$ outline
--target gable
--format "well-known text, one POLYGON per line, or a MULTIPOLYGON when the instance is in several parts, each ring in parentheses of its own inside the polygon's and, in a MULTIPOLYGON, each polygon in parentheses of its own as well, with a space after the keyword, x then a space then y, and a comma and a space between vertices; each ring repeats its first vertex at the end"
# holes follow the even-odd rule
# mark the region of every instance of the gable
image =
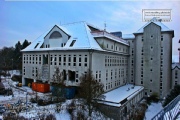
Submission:
POLYGON ((68 37, 68 40, 71 36, 69 34, 62 29, 56 25, 47 33, 47 35, 43 38, 46 39, 52 39, 56 38, 54 39, 66 36, 68 37))

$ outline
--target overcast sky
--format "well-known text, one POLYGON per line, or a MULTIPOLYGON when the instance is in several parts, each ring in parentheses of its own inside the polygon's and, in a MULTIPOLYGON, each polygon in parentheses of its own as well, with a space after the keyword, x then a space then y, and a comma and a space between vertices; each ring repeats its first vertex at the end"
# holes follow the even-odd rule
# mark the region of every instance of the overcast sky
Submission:
POLYGON ((172 9, 172 22, 163 22, 167 27, 174 30, 175 37, 173 39, 173 54, 178 56, 178 47, 180 47, 180 44, 177 43, 180 38, 180 1, 158 1, 160 2, 152 1, 118 1, 97 1, 93 2, 91 1, 87 2, 79 1, 69 2, 61 1, 51 2, 38 0, 42 2, 33 1, 21 0, 20 1, 14 0, 7 0, 9 1, 0 0, 0 42, 1 40, 0 49, 4 46, 9 46, 7 47, 13 46, 19 41, 23 42, 26 39, 32 42, 42 34, 56 24, 60 25, 61 24, 65 24, 80 21, 85 21, 98 27, 103 29, 105 21, 107 26, 106 28, 108 32, 117 31, 122 31, 122 33, 131 33, 135 32, 145 24, 142 20, 142 9, 172 9))

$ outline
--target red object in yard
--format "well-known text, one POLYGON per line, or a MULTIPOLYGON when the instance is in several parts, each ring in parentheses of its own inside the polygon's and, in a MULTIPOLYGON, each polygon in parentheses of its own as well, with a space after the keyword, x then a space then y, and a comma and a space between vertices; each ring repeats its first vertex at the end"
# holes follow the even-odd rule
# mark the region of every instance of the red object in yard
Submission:
POLYGON ((37 83, 33 82, 32 83, 32 90, 37 91, 37 83))
POLYGON ((46 83, 37 83, 33 82, 32 85, 32 89, 35 91, 45 93, 50 91, 50 85, 46 83))

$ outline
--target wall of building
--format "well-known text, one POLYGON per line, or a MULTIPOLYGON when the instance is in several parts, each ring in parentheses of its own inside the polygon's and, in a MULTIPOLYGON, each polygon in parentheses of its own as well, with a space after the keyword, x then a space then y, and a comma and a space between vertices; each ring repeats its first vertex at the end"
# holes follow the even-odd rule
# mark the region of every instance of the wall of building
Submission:
POLYGON ((92 62, 92 67, 93 73, 98 81, 103 83, 105 91, 108 91, 123 85, 127 83, 128 69, 128 56, 124 54, 120 54, 108 52, 95 52, 91 55, 93 55, 92 62))
POLYGON ((139 92, 138 93, 138 94, 133 97, 129 99, 128 100, 127 102, 122 105, 118 107, 117 106, 113 106, 105 104, 99 104, 99 108, 101 112, 105 114, 106 116, 114 119, 115 120, 120 120, 127 119, 129 115, 130 116, 132 113, 133 111, 134 113, 134 108, 136 107, 138 102, 144 97, 144 93, 143 90, 139 92))
POLYGON ((71 85, 75 86, 79 85, 80 82, 78 78, 90 68, 92 71, 95 78, 100 82, 104 84, 104 87, 105 91, 108 91, 115 88, 119 86, 121 86, 127 83, 128 71, 128 55, 126 54, 120 54, 111 52, 99 51, 89 51, 84 50, 82 51, 60 51, 38 52, 29 52, 23 53, 23 79, 28 78, 34 80, 32 81, 41 80, 42 82, 46 82, 50 83, 57 67, 62 71, 60 72, 65 71, 66 75, 67 85, 71 85), (69 72, 75 72, 75 78, 74 80, 70 80, 69 75, 70 77, 69 72), (45 57, 47 57, 47 62, 45 62, 45 57))
POLYGON ((126 40, 128 41, 130 45, 129 50, 128 65, 128 82, 132 84, 136 83, 135 82, 135 77, 134 79, 135 73, 135 69, 134 71, 135 62, 134 64, 135 60, 134 59, 135 55, 134 40, 135 39, 129 39, 131 40, 126 40))
POLYGON ((74 80, 73 81, 69 81, 68 84, 78 85, 79 83, 79 76, 86 71, 89 67, 89 53, 86 51, 81 52, 73 51, 51 51, 47 52, 33 52, 23 53, 23 78, 28 78, 37 80, 41 80, 41 81, 50 83, 50 82, 57 67, 59 67, 59 68, 61 72, 64 70, 65 70, 67 76, 66 77, 67 81, 68 79, 68 72, 70 71, 74 71, 76 74, 76 76, 74 80), (47 63, 44 63, 44 59, 45 55, 47 57, 48 61, 47 63), (46 73, 44 72, 42 71, 46 71, 46 73), (48 75, 45 75, 46 74, 48 75))
POLYGON ((173 87, 178 84, 180 85, 180 65, 177 65, 176 67, 172 69, 172 84, 171 88, 175 88, 173 87))
POLYGON ((68 35, 66 34, 56 26, 48 33, 50 34, 47 34, 44 40, 44 47, 43 45, 44 48, 61 47, 65 46, 65 45, 68 40, 68 35), (57 31, 63 36, 59 38, 50 38, 50 36, 54 31, 57 31))
POLYGON ((166 96, 170 89, 171 83, 170 81, 171 77, 171 66, 172 62, 171 58, 172 54, 172 36, 170 33, 166 32, 162 32, 160 27, 153 23, 150 24, 144 28, 144 33, 136 34, 135 35, 135 43, 134 41, 135 47, 135 84, 144 86, 146 90, 145 91, 145 95, 149 95, 153 93, 153 92, 158 93, 160 97, 166 96))

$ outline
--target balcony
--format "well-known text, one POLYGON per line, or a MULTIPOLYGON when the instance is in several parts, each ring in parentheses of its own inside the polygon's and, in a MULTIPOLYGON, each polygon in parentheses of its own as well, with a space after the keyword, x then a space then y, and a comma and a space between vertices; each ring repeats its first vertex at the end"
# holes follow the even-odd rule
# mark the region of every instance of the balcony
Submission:
POLYGON ((113 40, 117 42, 123 43, 124 44, 129 45, 127 41, 122 39, 122 38, 116 36, 105 31, 94 31, 90 33, 94 36, 93 37, 97 38, 100 37, 105 37, 113 40))

